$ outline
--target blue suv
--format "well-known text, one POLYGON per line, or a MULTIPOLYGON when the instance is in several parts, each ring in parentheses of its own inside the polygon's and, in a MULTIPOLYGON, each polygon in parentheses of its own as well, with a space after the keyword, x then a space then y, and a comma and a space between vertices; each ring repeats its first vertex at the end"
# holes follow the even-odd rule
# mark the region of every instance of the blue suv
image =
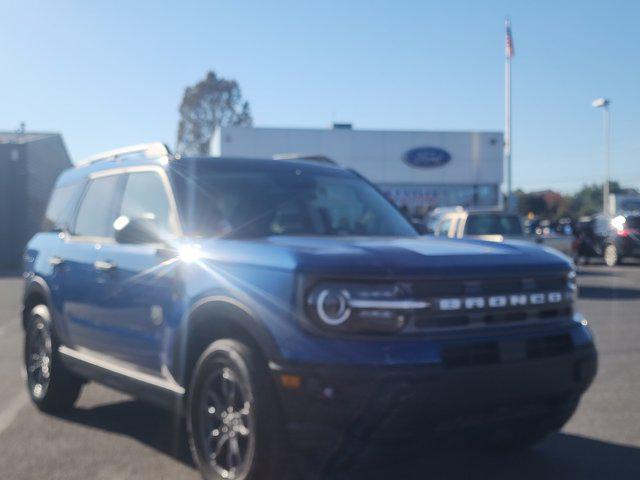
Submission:
POLYGON ((97 381, 167 408, 184 420, 193 458, 205 479, 280 479, 292 474, 292 451, 335 467, 359 449, 385 443, 422 445, 459 438, 494 445, 525 446, 560 428, 569 419, 596 372, 596 350, 585 319, 574 311, 575 273, 568 258, 549 249, 515 241, 504 244, 419 236, 416 230, 376 187, 354 172, 322 160, 269 160, 226 158, 180 158, 158 143, 110 151, 60 175, 49 203, 43 230, 30 241, 24 253, 26 286, 24 296, 25 361, 28 389, 35 405, 49 413, 71 408, 86 381, 97 381))

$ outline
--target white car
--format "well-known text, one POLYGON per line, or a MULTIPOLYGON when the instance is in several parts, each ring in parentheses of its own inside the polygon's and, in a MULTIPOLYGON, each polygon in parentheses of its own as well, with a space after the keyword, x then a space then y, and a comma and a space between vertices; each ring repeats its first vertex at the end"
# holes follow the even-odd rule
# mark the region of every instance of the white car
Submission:
POLYGON ((525 233, 520 218, 515 214, 494 210, 477 211, 455 210, 441 215, 434 229, 434 234, 451 238, 473 238, 491 241, 500 242, 507 240, 524 240, 539 243, 554 248, 570 256, 572 249, 572 237, 557 234, 541 235, 530 235, 525 233))

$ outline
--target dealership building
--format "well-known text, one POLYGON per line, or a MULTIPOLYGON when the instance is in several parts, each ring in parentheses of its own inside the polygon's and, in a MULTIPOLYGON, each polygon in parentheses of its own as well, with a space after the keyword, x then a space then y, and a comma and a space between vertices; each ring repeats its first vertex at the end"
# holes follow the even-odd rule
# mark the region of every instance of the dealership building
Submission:
POLYGON ((331 129, 306 129, 223 127, 216 130, 211 140, 210 153, 214 156, 264 158, 274 158, 291 156, 326 157, 345 167, 354 169, 375 183, 400 206, 406 206, 413 212, 440 206, 495 206, 501 203, 500 189, 503 178, 503 163, 502 158, 503 136, 501 132, 396 131, 354 129, 348 124, 335 124, 331 129))

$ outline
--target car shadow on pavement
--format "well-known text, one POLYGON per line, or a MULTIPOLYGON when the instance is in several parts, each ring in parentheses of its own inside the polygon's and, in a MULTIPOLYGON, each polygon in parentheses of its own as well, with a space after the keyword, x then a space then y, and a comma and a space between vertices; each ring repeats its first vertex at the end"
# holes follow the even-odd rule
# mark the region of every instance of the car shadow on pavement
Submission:
MULTIPOLYGON (((364 465, 332 475, 325 480, 381 480, 386 479, 421 480, 425 478, 444 479, 484 479, 499 480, 552 478, 557 479, 592 479, 615 478, 621 480, 640 480, 640 448, 626 446, 559 432, 530 450, 517 452, 475 451, 436 451, 417 459, 408 458, 401 452, 388 451, 386 455, 366 460, 364 465)), ((60 417, 69 421, 131 437, 184 464, 193 467, 187 445, 183 422, 165 411, 134 400, 126 401, 89 408, 76 408, 60 417)))
POLYGON ((599 300, 627 300, 640 299, 640 289, 621 287, 587 286, 580 286, 578 290, 578 297, 582 299, 599 300))
POLYGON ((175 416, 165 410, 134 400, 127 400, 121 402, 102 405, 90 408, 76 408, 59 416, 59 418, 87 426, 119 434, 128 436, 155 449, 160 452, 170 456, 188 466, 193 466, 187 443, 183 419, 175 416))
POLYGON ((636 480, 640 478, 640 448, 625 446, 569 434, 559 433, 553 435, 543 442, 529 450, 519 452, 469 451, 452 451, 434 452, 420 459, 409 462, 398 462, 395 466, 393 453, 380 460, 381 465, 368 465, 366 469, 338 475, 334 479, 365 480, 376 480, 401 478, 405 480, 421 480, 426 478, 459 480, 476 479, 507 480, 538 479, 570 480, 579 479, 584 480, 614 478, 618 480, 636 480))

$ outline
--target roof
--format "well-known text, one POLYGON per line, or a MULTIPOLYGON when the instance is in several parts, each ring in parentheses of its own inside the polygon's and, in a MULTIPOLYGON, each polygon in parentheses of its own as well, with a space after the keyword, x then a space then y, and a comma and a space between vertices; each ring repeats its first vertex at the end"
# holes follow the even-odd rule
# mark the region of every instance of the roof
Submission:
POLYGON ((332 162, 317 161, 303 158, 285 159, 277 160, 265 158, 228 157, 183 157, 171 162, 171 166, 188 168, 190 164, 195 164, 199 167, 205 167, 210 166, 215 169, 226 170, 231 170, 241 168, 247 171, 266 171, 279 172, 291 170, 293 168, 298 168, 310 172, 325 172, 329 171, 336 172, 346 172, 348 170, 332 162))
POLYGON ((57 133, 47 132, 26 132, 22 133, 17 131, 0 131, 0 144, 24 144, 32 142, 41 140, 47 138, 58 137, 61 135, 57 133))
POLYGON ((277 163, 299 164, 303 163, 339 167, 336 163, 324 156, 309 156, 289 155, 279 157, 275 156, 271 159, 266 159, 222 157, 184 157, 172 154, 168 147, 160 142, 149 142, 120 148, 94 155, 77 165, 77 170, 85 167, 110 168, 116 163, 120 165, 125 164, 134 164, 159 163, 164 165, 170 161, 178 161, 182 163, 205 162, 214 162, 218 165, 225 161, 234 166, 239 162, 245 163, 250 162, 266 165, 277 163))
MULTIPOLYGON (((248 171, 262 170, 275 172, 287 170, 293 168, 304 168, 307 172, 318 171, 348 172, 349 171, 337 165, 329 163, 312 161, 308 159, 277 160, 266 158, 262 159, 238 157, 185 157, 163 154, 158 156, 152 155, 145 155, 144 144, 131 147, 127 147, 94 156, 93 160, 81 163, 65 171, 60 179, 62 184, 72 183, 83 179, 95 172, 117 168, 125 168, 143 165, 158 165, 165 168, 169 165, 179 170, 188 169, 193 165, 199 168, 209 165, 222 170, 235 169, 242 169, 248 171)), ((146 144, 155 148, 158 144, 146 144)))
POLYGON ((153 142, 151 143, 139 144, 111 150, 94 155, 79 163, 82 165, 91 164, 100 161, 117 160, 121 160, 143 156, 148 159, 158 159, 166 157, 168 158, 173 156, 167 146, 160 142, 153 142))

